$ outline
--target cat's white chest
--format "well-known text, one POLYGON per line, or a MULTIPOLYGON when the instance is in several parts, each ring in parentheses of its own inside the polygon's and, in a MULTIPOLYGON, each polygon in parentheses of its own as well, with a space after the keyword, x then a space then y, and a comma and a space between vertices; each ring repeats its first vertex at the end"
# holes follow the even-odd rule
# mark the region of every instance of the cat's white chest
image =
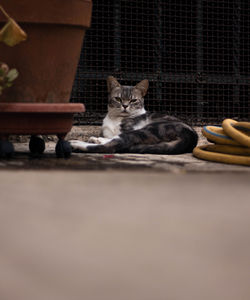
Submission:
POLYGON ((111 119, 108 115, 104 118, 102 128, 102 133, 103 137, 108 138, 112 138, 119 135, 121 133, 120 128, 121 123, 122 119, 123 118, 119 118, 111 119))

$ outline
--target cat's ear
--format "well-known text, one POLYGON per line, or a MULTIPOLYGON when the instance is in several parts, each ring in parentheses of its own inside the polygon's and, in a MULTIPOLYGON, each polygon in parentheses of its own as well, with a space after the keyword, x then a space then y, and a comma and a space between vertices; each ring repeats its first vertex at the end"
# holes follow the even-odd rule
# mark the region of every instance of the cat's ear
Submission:
POLYGON ((112 76, 108 76, 107 79, 107 83, 108 93, 110 93, 112 89, 114 89, 116 87, 120 87, 120 85, 116 78, 112 76))
POLYGON ((143 98, 146 94, 149 86, 149 83, 147 79, 145 79, 143 80, 136 85, 135 87, 141 91, 143 98))

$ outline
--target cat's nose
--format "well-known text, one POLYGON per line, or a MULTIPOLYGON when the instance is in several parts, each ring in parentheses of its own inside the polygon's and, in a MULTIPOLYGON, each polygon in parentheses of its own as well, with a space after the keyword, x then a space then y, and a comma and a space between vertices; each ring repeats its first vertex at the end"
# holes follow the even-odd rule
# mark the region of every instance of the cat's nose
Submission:
POLYGON ((128 105, 123 104, 123 108, 125 109, 129 106, 128 105))

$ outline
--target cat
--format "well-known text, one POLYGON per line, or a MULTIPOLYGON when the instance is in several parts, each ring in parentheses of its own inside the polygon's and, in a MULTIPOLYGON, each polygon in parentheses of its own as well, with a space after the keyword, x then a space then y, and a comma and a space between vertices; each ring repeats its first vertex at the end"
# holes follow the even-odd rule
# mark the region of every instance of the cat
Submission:
POLYGON ((198 141, 198 136, 193 128, 174 117, 164 114, 146 112, 144 105, 144 97, 147 92, 149 83, 146 78, 134 86, 123 86, 112 76, 107 77, 108 97, 108 112, 103 121, 102 128, 102 137, 91 137, 88 143, 77 140, 73 140, 69 141, 72 147, 74 152, 109 153, 137 153, 160 154, 180 154, 192 152, 198 141))

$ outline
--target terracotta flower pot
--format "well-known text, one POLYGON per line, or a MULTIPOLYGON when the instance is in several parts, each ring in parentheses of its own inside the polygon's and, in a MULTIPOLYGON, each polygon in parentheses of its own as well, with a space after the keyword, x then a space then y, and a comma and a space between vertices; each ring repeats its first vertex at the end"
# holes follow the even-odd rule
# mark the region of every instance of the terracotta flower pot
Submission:
MULTIPOLYGON (((68 107, 67 112, 69 115, 72 108, 72 117, 76 110, 76 106, 79 112, 85 111, 83 105, 69 103, 70 95, 80 55, 82 43, 86 29, 90 26, 92 6, 92 2, 89 0, 2 0, 1 3, 10 16, 14 18, 28 35, 28 40, 13 47, 9 47, 0 42, 0 60, 6 63, 12 68, 16 68, 19 72, 19 76, 15 81, 12 87, 4 91, 0 98, 0 103, 28 103, 32 104, 43 103, 48 105, 47 112, 53 110, 53 107, 49 105, 55 103, 61 104, 68 103, 68 107)), ((4 16, 0 13, 0 26, 6 21, 4 16)), ((11 122, 15 122, 15 117, 11 117, 11 113, 7 112, 11 122)), ((23 133, 20 126, 20 134, 29 134, 26 127, 23 133)), ((46 109, 45 109, 42 123, 46 123, 46 109)), ((0 135, 5 133, 1 132, 1 119, 0 122, 0 135)), ((31 130, 31 135, 34 126, 30 124, 31 130)), ((43 132, 35 132, 40 135, 43 132)), ((15 133, 10 130, 9 134, 15 133)), ((58 110, 56 114, 60 114, 58 110)), ((12 112, 16 116, 16 112, 12 112)))

